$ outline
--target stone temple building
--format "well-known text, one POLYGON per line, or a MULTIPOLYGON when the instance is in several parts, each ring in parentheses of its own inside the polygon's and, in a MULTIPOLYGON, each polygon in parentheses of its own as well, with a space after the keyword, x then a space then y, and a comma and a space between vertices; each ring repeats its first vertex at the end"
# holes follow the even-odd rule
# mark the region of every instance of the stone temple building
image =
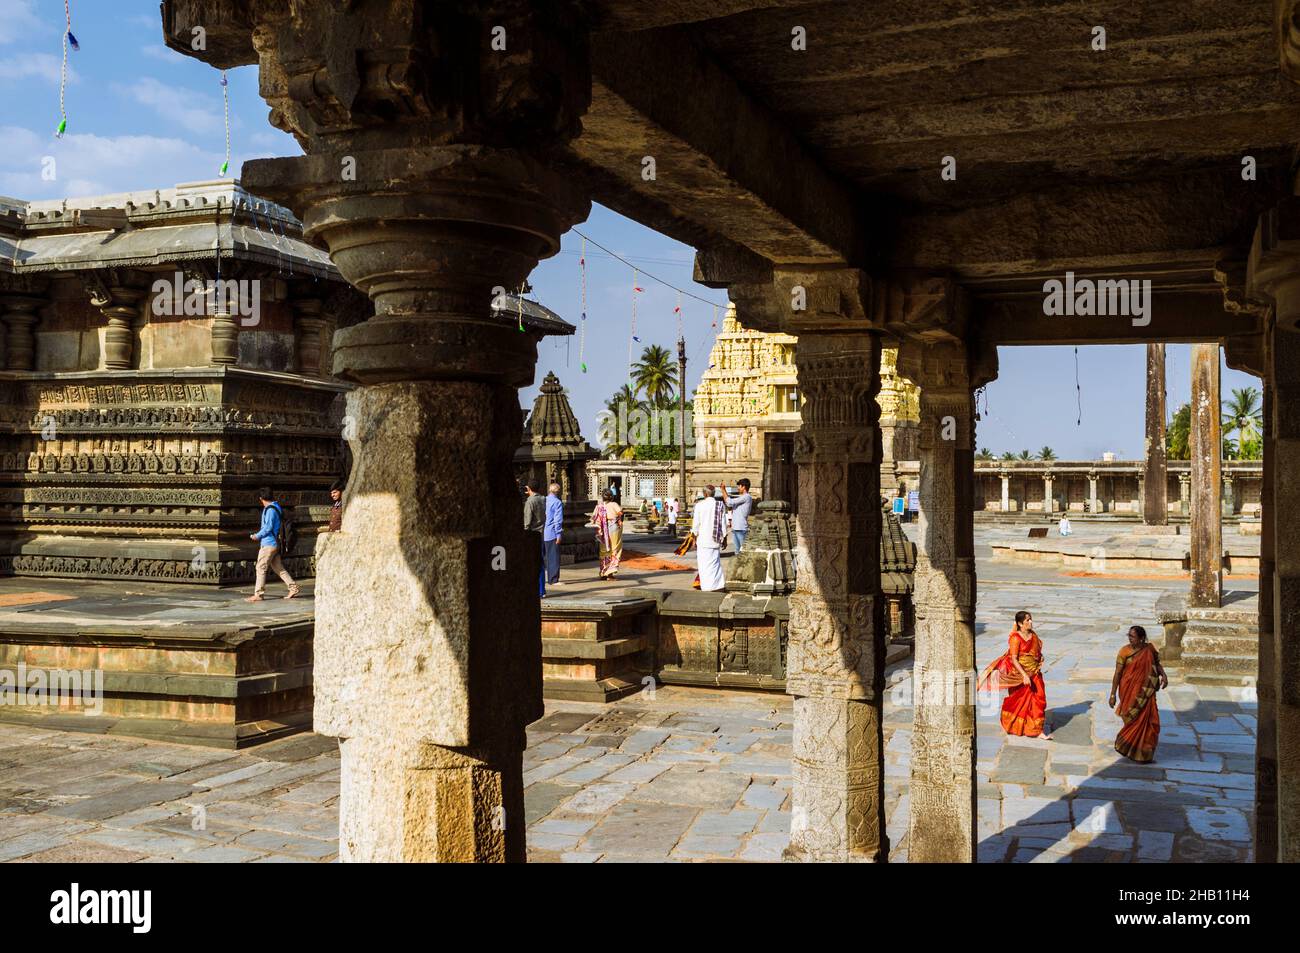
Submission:
POLYGON ((922 694, 914 710, 909 791, 909 861, 974 861, 977 835, 974 677, 974 390, 996 377, 1001 346, 1193 343, 1192 595, 1204 606, 1221 599, 1218 356, 1261 377, 1264 403, 1255 857, 1300 861, 1300 548, 1285 546, 1291 516, 1300 508, 1300 408, 1300 0, 1198 0, 1108 8, 1102 37, 1067 3, 1019 1, 992 7, 896 0, 856 4, 792 0, 524 2, 163 0, 160 20, 169 47, 224 69, 255 63, 272 124, 295 135, 306 155, 245 163, 244 185, 292 210, 348 282, 371 297, 376 315, 335 332, 334 372, 348 381, 354 467, 343 531, 318 542, 315 730, 341 739, 341 859, 508 860, 525 857, 522 770, 525 726, 543 713, 535 547, 521 529, 510 464, 523 432, 517 390, 533 382, 537 342, 481 313, 494 287, 518 287, 595 201, 696 247, 696 279, 727 291, 745 328, 795 335, 801 423, 793 441, 799 488, 797 589, 790 595, 786 689, 794 698, 791 860, 887 860, 882 721, 887 630, 880 584, 880 350, 898 347, 897 371, 919 387, 915 676, 954 689, 922 694), (1054 314, 1050 288, 1070 284, 1085 306, 1054 314), (190 46, 201 25, 207 48, 190 46))
MULTIPOLYGON (((801 422, 797 371, 794 360, 796 335, 752 330, 743 326, 731 302, 709 356, 709 364, 694 395, 694 461, 687 466, 689 486, 731 485, 743 475, 751 479, 751 490, 762 498, 786 500, 797 511, 798 485, 794 456, 794 438, 801 422)), ((896 349, 884 348, 881 356, 879 403, 883 444, 881 492, 888 497, 898 486, 896 461, 916 460, 916 425, 919 419, 917 388, 896 373, 896 349)))

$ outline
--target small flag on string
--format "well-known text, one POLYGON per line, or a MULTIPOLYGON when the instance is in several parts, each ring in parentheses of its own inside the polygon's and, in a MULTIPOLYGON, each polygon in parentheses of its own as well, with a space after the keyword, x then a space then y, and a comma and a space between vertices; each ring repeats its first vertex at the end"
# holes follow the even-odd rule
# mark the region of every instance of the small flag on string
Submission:
POLYGON ((75 35, 68 31, 67 34, 68 40, 73 51, 79 51, 80 47, 75 35))

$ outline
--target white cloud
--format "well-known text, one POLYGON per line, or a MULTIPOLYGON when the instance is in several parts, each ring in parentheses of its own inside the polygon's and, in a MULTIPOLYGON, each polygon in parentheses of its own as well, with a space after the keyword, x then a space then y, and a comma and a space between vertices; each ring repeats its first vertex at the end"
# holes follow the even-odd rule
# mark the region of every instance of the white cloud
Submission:
POLYGON ((142 55, 156 60, 173 64, 186 60, 187 58, 181 54, 161 44, 150 44, 141 47, 141 51, 142 55))
POLYGON ((180 182, 215 179, 223 156, 178 138, 147 136, 102 137, 91 134, 69 134, 60 141, 21 127, 0 127, 0 141, 6 142, 6 149, 0 152, 0 194, 27 200, 60 198, 169 187, 180 182), (47 182, 41 175, 44 157, 53 156, 55 179, 47 182))
POLYGON ((32 8, 32 0, 0 0, 0 44, 14 42, 24 38, 30 38, 30 31, 40 29, 42 25, 32 8))
POLYGON ((191 90, 165 84, 151 77, 144 77, 129 86, 114 83, 115 92, 153 110, 166 121, 189 132, 201 134, 209 134, 222 131, 224 124, 223 113, 199 106, 199 97, 191 90))
MULTIPOLYGON (((26 79, 32 77, 44 80, 52 84, 59 84, 61 72, 61 57, 47 53, 25 53, 8 55, 0 59, 0 80, 26 79)), ((68 66, 68 80, 70 84, 80 80, 71 65, 68 66)))

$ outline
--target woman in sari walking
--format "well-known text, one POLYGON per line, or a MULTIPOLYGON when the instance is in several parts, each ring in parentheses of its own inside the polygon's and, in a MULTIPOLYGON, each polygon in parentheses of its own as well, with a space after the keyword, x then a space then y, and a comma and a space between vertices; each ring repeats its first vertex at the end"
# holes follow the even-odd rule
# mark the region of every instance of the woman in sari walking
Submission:
POLYGON ((622 553, 622 538, 623 510, 607 489, 601 493, 601 499, 592 515, 592 523, 595 527, 599 550, 600 567, 599 572, 600 579, 613 579, 618 571, 622 553))
POLYGON ((1148 641, 1144 627, 1135 625, 1128 630, 1128 644, 1119 651, 1108 704, 1120 715, 1124 725, 1117 736, 1114 746, 1117 752, 1139 763, 1152 762, 1158 742, 1160 725, 1155 692, 1168 688, 1168 681, 1155 648, 1148 641))
POLYGON ((1015 614, 1015 627, 1008 637, 1008 650, 984 670, 978 687, 981 691, 1007 689, 1011 690, 1001 706, 1001 725, 1008 734, 1030 737, 1042 736, 1045 722, 1046 703, 1045 688, 1042 672, 1042 641, 1034 630, 1032 616, 1028 611, 1020 611, 1015 614))

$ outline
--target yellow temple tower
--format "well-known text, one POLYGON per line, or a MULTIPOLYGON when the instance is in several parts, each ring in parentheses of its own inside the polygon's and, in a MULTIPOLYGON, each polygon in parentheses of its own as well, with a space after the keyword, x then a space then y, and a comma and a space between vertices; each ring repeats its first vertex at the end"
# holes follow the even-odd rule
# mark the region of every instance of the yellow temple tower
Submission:
MULTIPOLYGON (((797 506, 797 481, 793 458, 793 438, 801 423, 800 400, 794 358, 796 335, 753 331, 743 328, 731 303, 709 356, 709 364, 694 395, 695 456, 688 469, 689 494, 706 484, 733 485, 741 476, 750 479, 754 493, 769 499, 786 499, 797 506)), ((894 460, 916 460, 919 395, 917 387, 896 373, 896 350, 882 351, 880 404, 884 454, 882 458, 882 493, 889 497, 898 484, 894 460)))

